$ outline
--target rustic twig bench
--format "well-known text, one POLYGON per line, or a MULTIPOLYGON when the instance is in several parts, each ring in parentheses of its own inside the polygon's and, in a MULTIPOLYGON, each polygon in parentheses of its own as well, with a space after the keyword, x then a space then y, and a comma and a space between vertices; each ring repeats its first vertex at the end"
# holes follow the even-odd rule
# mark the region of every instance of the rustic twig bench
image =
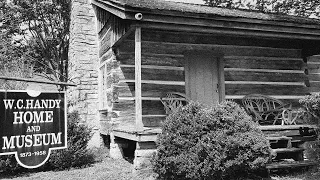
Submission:
POLYGON ((184 95, 186 94, 175 92, 169 92, 162 94, 160 98, 161 101, 164 106, 165 111, 167 115, 168 115, 179 108, 186 105, 190 100, 184 95))
POLYGON ((273 125, 281 123, 281 125, 288 124, 296 124, 295 120, 297 119, 298 115, 299 114, 294 114, 291 108, 291 104, 286 104, 283 102, 279 100, 265 95, 259 94, 250 94, 245 96, 242 100, 243 105, 247 113, 253 117, 255 121, 260 122, 258 123, 262 125, 267 124, 273 124, 273 125))

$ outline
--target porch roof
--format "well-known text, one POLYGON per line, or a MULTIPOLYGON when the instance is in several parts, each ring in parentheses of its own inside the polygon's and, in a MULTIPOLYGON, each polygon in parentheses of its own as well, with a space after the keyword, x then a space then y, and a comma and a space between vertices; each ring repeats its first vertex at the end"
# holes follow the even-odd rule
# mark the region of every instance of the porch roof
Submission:
POLYGON ((160 0, 92 0, 92 4, 103 9, 120 18, 130 20, 132 26, 138 26, 146 28, 158 29, 168 31, 179 31, 190 32, 239 36, 273 38, 319 41, 320 39, 320 20, 286 15, 281 15, 252 11, 231 9, 215 7, 211 7, 203 5, 182 3, 160 0), (140 18, 136 18, 137 13, 141 13, 140 18))
MULTIPOLYGON (((241 18, 256 20, 260 20, 282 22, 290 22, 300 24, 305 24, 320 25, 320 20, 287 15, 281 15, 270 13, 263 13, 256 11, 233 9, 224 8, 218 7, 211 7, 206 5, 183 3, 179 2, 175 2, 163 0, 92 0, 93 4, 99 2, 111 7, 116 8, 122 11, 123 13, 128 12, 147 12, 156 14, 169 15, 175 15, 187 17, 199 17, 203 18, 222 17, 237 18, 241 21, 240 17, 241 18)), ((123 16, 125 20, 126 19, 131 19, 131 17, 124 14, 122 15, 118 14, 119 16, 123 16)))

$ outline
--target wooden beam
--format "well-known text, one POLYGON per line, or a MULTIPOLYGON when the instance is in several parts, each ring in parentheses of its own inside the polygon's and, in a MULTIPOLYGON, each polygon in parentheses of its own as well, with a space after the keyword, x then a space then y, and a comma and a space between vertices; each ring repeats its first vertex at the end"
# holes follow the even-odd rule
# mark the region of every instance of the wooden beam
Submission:
POLYGON ((158 117, 166 117, 168 115, 143 115, 143 117, 151 118, 158 117))
MULTIPOLYGON (((234 29, 235 31, 248 30, 266 32, 288 33, 296 34, 315 35, 320 36, 318 29, 320 25, 314 25, 307 27, 304 24, 304 27, 299 24, 276 23, 270 23, 270 21, 266 21, 260 20, 256 22, 251 21, 247 22, 241 22, 233 21, 230 17, 228 18, 220 19, 216 17, 208 19, 203 18, 185 17, 162 15, 158 15, 143 13, 143 20, 150 23, 170 23, 176 26, 183 25, 190 25, 204 27, 217 28, 234 29)), ((245 19, 247 18, 243 18, 243 20, 245 19)))
MULTIPOLYGON (((148 84, 152 84, 167 85, 173 85, 184 86, 185 84, 185 82, 183 81, 168 81, 152 80, 142 80, 141 83, 148 84)), ((135 82, 134 80, 120 80, 121 83, 126 83, 135 82)))
POLYGON ((224 66, 224 60, 222 56, 221 58, 219 58, 218 62, 219 80, 218 78, 219 88, 218 86, 219 90, 219 100, 220 102, 225 100, 225 75, 224 68, 225 64, 224 66))
POLYGON ((105 66, 101 66, 100 68, 99 66, 98 73, 98 91, 99 103, 98 101, 99 105, 99 109, 103 109, 103 77, 104 69, 101 69, 105 66))
POLYGON ((161 128, 145 128, 141 129, 144 131, 138 131, 135 129, 127 129, 126 127, 122 128, 120 127, 118 128, 113 130, 112 132, 114 135, 114 136, 139 142, 147 142, 154 141, 154 143, 157 139, 157 135, 161 133, 162 132, 161 128))
POLYGON ((229 59, 242 60, 257 60, 272 61, 270 60, 275 61, 303 61, 303 59, 302 58, 298 58, 282 57, 271 57, 261 56, 263 57, 255 56, 232 56, 228 55, 230 56, 224 56, 224 59, 229 60, 229 59))
POLYGON ((300 128, 304 128, 317 129, 317 126, 315 125, 310 125, 303 124, 299 125, 283 125, 285 126, 277 125, 270 125, 262 126, 258 126, 259 129, 263 131, 278 131, 295 130, 299 130, 300 128))
MULTIPOLYGON (((180 71, 184 71, 184 67, 167 66, 149 65, 142 65, 142 67, 141 65, 142 69, 149 69, 164 70, 173 70, 180 71)), ((129 65, 121 64, 120 67, 123 68, 123 67, 128 68, 134 67, 134 65, 129 65)))
POLYGON ((130 34, 134 32, 135 28, 135 27, 130 26, 126 33, 121 37, 120 38, 120 39, 115 42, 110 46, 112 47, 116 47, 120 45, 123 41, 127 39, 130 34))
POLYGON ((236 68, 226 68, 223 70, 228 71, 235 71, 252 72, 258 72, 275 73, 281 73, 298 74, 304 74, 304 71, 302 70, 285 70, 269 69, 252 69, 236 68))
MULTIPOLYGON (((144 101, 160 101, 160 97, 142 97, 141 99, 144 101)), ((136 99, 133 97, 119 97, 119 101, 132 101, 136 99)), ((184 98, 176 98, 174 99, 180 100, 184 100, 184 98)), ((169 100, 171 99, 165 98, 163 99, 167 99, 169 100)))
MULTIPOLYGON (((182 54, 166 54, 150 53, 146 52, 142 54, 148 56, 163 57, 169 57, 180 58, 184 58, 184 55, 182 54)), ((131 55, 134 53, 130 52, 121 52, 121 55, 131 55)))
MULTIPOLYGON (((197 53, 209 52, 222 56, 263 56, 276 57, 301 58, 301 49, 272 48, 274 47, 249 46, 230 45, 214 44, 204 44, 190 43, 166 42, 143 41, 144 52, 163 54, 165 53, 170 54, 181 54, 199 52, 197 53)), ((126 40, 122 47, 121 46, 120 51, 132 51, 132 47, 135 41, 131 40, 126 40)))
POLYGON ((225 84, 241 84, 258 85, 282 85, 299 86, 305 86, 305 83, 303 82, 271 82, 255 81, 225 81, 225 84))
MULTIPOLYGON (((300 95, 295 95, 297 96, 291 95, 271 95, 269 96, 277 99, 293 100, 291 99, 296 100, 294 99, 298 100, 306 96, 300 95)), ((242 98, 246 95, 227 95, 226 94, 225 99, 229 100, 242 99, 244 99, 242 98)), ((151 101, 160 101, 160 98, 158 97, 142 97, 142 100, 151 101)), ((134 97, 119 97, 119 101, 130 101, 134 100, 134 97)))
POLYGON ((92 4, 105 10, 123 19, 124 19, 128 18, 124 12, 124 11, 126 9, 117 7, 113 4, 105 1, 106 2, 102 3, 97 0, 91 0, 91 2, 92 4))
POLYGON ((285 33, 262 31, 242 29, 237 29, 237 30, 229 28, 225 28, 215 27, 217 28, 188 25, 173 24, 165 23, 159 23, 145 22, 144 24, 140 23, 139 26, 146 28, 162 30, 171 31, 193 32, 199 33, 218 34, 228 35, 243 36, 259 37, 270 38, 277 39, 275 38, 284 39, 292 39, 313 40, 320 40, 320 36, 319 35, 309 34, 297 34, 292 32, 290 33, 285 33))
MULTIPOLYGON (((304 97, 304 95, 295 95, 297 96, 291 95, 271 95, 269 96, 277 99, 300 99, 304 97)), ((241 99, 246 95, 226 95, 226 99, 241 99)))
POLYGON ((151 141, 155 142, 157 139, 157 135, 161 132, 152 134, 149 135, 147 134, 137 134, 133 132, 133 133, 124 132, 116 130, 112 132, 113 136, 114 137, 118 137, 134 141, 141 142, 153 142, 151 141))
POLYGON ((110 24, 108 27, 105 27, 106 29, 103 35, 102 33, 99 37, 100 42, 103 38, 104 39, 109 33, 112 33, 110 32, 112 29, 110 24))
MULTIPOLYGON (((254 81, 225 81, 225 84, 243 84, 260 85, 281 85, 298 86, 305 86, 305 83, 303 82, 272 82, 254 81)), ((149 84, 153 84, 170 85, 177 85, 184 86, 185 84, 185 82, 181 81, 168 81, 150 80, 141 80, 140 83, 149 84)), ((120 80, 120 82, 124 83, 128 83, 132 82, 136 83, 136 81, 134 80, 120 80)))
MULTIPOLYGON (((300 58, 301 54, 301 49, 290 49, 286 48, 268 47, 258 46, 240 45, 236 45, 216 44, 194 43, 186 42, 165 42, 159 41, 161 42, 153 41, 144 41, 146 40, 142 41, 147 45, 159 45, 155 48, 160 48, 164 46, 177 46, 188 47, 189 49, 184 50, 187 51, 196 51, 203 52, 207 51, 206 47, 207 48, 211 50, 215 48, 222 48, 226 49, 227 48, 234 49, 249 50, 251 49, 263 51, 285 51, 285 53, 290 53, 294 54, 294 57, 287 57, 279 56, 274 58, 279 59, 285 59, 302 60, 302 58, 300 58), (199 49, 195 48, 197 47, 201 47, 199 49), (205 50, 202 49, 204 48, 205 50)), ((233 57, 249 57, 247 56, 242 56, 244 55, 239 56, 235 56, 229 55, 227 53, 222 54, 228 58, 233 57)), ((275 57, 269 57, 263 56, 259 58, 265 59, 270 58, 270 59, 275 57)), ((129 39, 125 42, 131 43, 129 42, 133 43, 133 41, 129 39)), ((256 56, 249 56, 252 58, 256 58, 256 56)), ((217 54, 218 56, 223 55, 221 54, 217 54)), ((180 53, 184 55, 185 52, 180 53)))
POLYGON ((136 130, 138 131, 143 129, 142 114, 142 101, 141 78, 141 27, 136 27, 135 32, 135 118, 136 130))
POLYGON ((282 148, 272 149, 272 152, 275 153, 287 153, 298 152, 306 150, 303 148, 290 147, 292 148, 282 148))
POLYGON ((0 76, 0 79, 7 80, 17 81, 30 82, 44 84, 52 84, 57 85, 72 86, 76 86, 78 85, 70 83, 62 82, 48 81, 36 80, 28 78, 22 78, 10 77, 0 76))
MULTIPOLYGON (((228 36, 203 33, 191 32, 186 32, 168 31, 152 29, 143 29, 143 33, 144 35, 142 41, 146 41, 169 42, 176 42, 180 43, 181 42, 188 43, 217 44, 247 46, 256 46, 267 47, 282 48, 297 49, 301 49, 305 44, 309 44, 315 41, 311 41, 305 42, 307 41, 293 40, 285 40, 273 39, 269 38, 267 39, 263 39, 258 37, 254 37, 228 36)), ((129 39, 134 39, 134 36, 130 36, 129 39)), ((313 46, 316 47, 316 45, 313 46)))
POLYGON ((308 166, 313 166, 318 164, 318 162, 317 161, 305 160, 306 161, 302 161, 286 162, 279 162, 268 164, 266 166, 267 169, 275 169, 286 168, 290 167, 291 168, 295 167, 308 166))

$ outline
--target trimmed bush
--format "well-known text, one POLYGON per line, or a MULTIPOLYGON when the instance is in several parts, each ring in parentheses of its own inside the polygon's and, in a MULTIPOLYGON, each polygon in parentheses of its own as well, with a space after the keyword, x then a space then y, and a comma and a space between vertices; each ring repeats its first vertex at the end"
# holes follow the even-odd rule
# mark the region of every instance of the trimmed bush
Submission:
POLYGON ((163 125, 162 132, 159 136, 158 147, 158 152, 153 159, 153 165, 154 171, 158 174, 160 179, 231 179, 245 176, 254 171, 263 169, 264 165, 269 161, 271 151, 269 143, 261 131, 257 128, 258 124, 252 121, 250 116, 247 115, 244 110, 235 103, 230 101, 227 101, 213 108, 207 108, 200 104, 192 102, 188 105, 169 115, 163 125))
MULTIPOLYGON (((299 100, 299 103, 304 107, 307 114, 312 116, 314 118, 318 119, 320 116, 320 93, 313 93, 310 95, 304 96, 303 98, 299 100)), ((307 118, 311 118, 310 116, 307 118)))
POLYGON ((306 149, 305 154, 308 159, 314 159, 319 160, 320 158, 320 150, 319 146, 320 142, 319 134, 320 134, 319 130, 320 107, 320 92, 316 93, 311 93, 311 95, 307 95, 303 97, 303 98, 299 100, 299 103, 304 107, 303 116, 304 123, 310 124, 314 124, 318 125, 318 129, 316 129, 316 132, 310 132, 312 133, 316 133, 318 136, 317 141, 307 142, 305 144, 306 149))
POLYGON ((52 171, 52 169, 57 170, 69 169, 72 167, 81 167, 86 166, 94 162, 94 155, 87 147, 88 143, 92 136, 91 129, 86 126, 85 124, 81 124, 78 112, 73 112, 68 115, 68 120, 67 127, 68 125, 67 135, 67 139, 68 143, 67 144, 68 148, 66 149, 52 151, 52 152, 48 161, 47 164, 52 171))
POLYGON ((24 168, 19 165, 16 160, 14 155, 9 155, 5 156, 0 156, 0 174, 11 174, 15 172, 20 171, 24 168))

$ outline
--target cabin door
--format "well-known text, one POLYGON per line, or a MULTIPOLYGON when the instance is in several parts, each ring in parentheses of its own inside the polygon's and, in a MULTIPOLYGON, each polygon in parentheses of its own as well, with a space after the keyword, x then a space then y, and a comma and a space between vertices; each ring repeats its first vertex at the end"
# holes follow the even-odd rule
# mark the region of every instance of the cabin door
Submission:
POLYGON ((186 84, 186 94, 191 100, 200 102, 209 105, 215 104, 219 102, 224 99, 224 86, 223 67, 218 57, 211 55, 203 53, 191 53, 186 56, 185 76, 186 84))

